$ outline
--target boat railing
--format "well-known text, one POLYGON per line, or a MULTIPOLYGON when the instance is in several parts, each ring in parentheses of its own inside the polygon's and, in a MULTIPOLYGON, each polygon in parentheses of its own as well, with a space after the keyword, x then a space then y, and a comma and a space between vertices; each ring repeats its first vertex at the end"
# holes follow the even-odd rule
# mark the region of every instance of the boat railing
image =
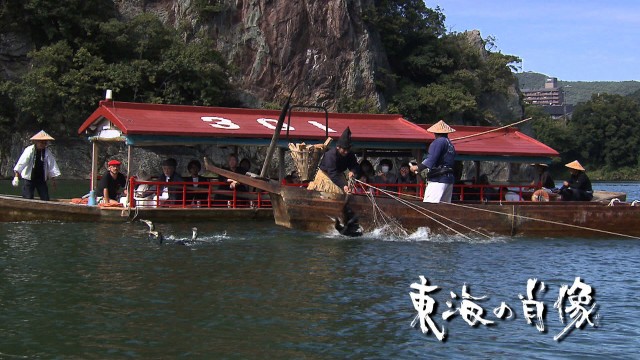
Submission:
MULTIPOLYGON (((477 201, 488 202, 497 201, 517 201, 530 200, 532 192, 537 189, 535 186, 527 185, 505 184, 455 184, 453 191, 453 201, 466 201, 470 202, 477 201)), ((392 195, 398 195, 404 197, 413 197, 423 199, 426 187, 426 183, 368 183, 364 185, 356 182, 353 189, 353 193, 358 194, 371 194, 375 196, 379 196, 384 195, 384 192, 388 192, 392 195)), ((284 186, 301 187, 306 187, 308 183, 283 183, 284 186)))
POLYGON ((128 203, 133 207, 178 208, 229 208, 233 209, 244 208, 271 208, 271 202, 268 193, 257 189, 244 190, 246 186, 239 186, 231 189, 228 182, 215 181, 193 182, 189 181, 173 182, 146 180, 139 180, 134 177, 130 177, 127 195, 128 203))

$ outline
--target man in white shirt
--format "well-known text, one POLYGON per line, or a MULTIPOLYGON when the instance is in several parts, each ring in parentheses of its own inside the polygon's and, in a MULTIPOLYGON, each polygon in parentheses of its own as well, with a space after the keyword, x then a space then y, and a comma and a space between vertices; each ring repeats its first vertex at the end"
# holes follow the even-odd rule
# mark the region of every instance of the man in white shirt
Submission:
POLYGON ((33 199, 35 190, 37 190, 41 200, 47 201, 50 200, 47 182, 48 179, 52 179, 54 188, 56 187, 54 178, 61 174, 54 156, 47 148, 48 141, 55 139, 43 131, 41 131, 29 139, 35 143, 25 148, 14 168, 14 178, 11 184, 15 187, 19 186, 19 177, 24 178, 24 183, 22 192, 22 196, 27 199, 33 199))

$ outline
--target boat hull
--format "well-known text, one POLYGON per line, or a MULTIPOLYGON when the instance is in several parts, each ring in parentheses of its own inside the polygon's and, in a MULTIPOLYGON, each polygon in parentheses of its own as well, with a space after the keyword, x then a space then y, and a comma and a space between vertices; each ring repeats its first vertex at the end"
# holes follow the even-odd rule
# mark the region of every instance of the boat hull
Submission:
POLYGON ((120 222, 141 219, 170 222, 181 221, 219 221, 249 219, 273 219, 273 211, 268 208, 263 209, 191 208, 104 208, 97 206, 90 206, 79 204, 74 204, 67 201, 53 201, 29 200, 14 196, 6 195, 0 195, 0 222, 43 221, 82 222, 94 222, 98 221, 113 222, 120 222))
POLYGON ((523 235, 535 237, 591 237, 608 235, 635 238, 640 237, 640 207, 631 206, 627 203, 616 203, 612 206, 597 202, 513 202, 466 204, 426 203, 416 200, 401 200, 385 197, 375 197, 375 205, 369 197, 362 195, 344 195, 323 193, 292 187, 282 187, 279 196, 272 194, 271 198, 276 224, 290 228, 319 232, 331 231, 335 225, 334 218, 342 216, 344 205, 349 206, 359 218, 359 222, 365 232, 395 222, 408 232, 413 232, 420 228, 427 228, 431 233, 460 234, 475 236, 490 236, 501 235, 510 236, 523 235))

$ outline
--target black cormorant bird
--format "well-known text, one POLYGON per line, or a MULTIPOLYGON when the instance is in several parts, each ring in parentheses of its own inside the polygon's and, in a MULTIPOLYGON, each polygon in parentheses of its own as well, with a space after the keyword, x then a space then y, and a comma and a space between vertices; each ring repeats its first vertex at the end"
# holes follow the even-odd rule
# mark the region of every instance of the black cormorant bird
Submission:
POLYGON ((140 221, 146 224, 149 228, 149 240, 153 240, 158 242, 161 245, 164 240, 164 238, 161 232, 155 230, 155 226, 150 220, 140 219, 140 221))

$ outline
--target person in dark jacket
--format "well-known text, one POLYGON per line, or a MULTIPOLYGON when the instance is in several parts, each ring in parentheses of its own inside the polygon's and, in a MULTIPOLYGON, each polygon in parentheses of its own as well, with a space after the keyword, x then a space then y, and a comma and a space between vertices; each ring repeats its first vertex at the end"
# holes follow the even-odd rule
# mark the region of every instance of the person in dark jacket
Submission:
MULTIPOLYGON (((393 168, 393 162, 389 159, 382 159, 379 164, 379 171, 373 179, 373 183, 379 186, 383 184, 397 184, 397 176, 392 172, 393 168)), ((384 186, 384 190, 397 191, 397 186, 384 186)))
POLYGON ((569 181, 564 181, 563 185, 559 190, 562 200, 567 201, 591 201, 593 197, 593 191, 591 182, 586 174, 584 168, 577 160, 564 165, 569 168, 571 175, 569 181))
POLYGON ((345 171, 349 170, 348 177, 351 178, 359 172, 359 168, 356 156, 350 150, 352 145, 350 128, 347 127, 337 142, 336 147, 329 150, 324 154, 319 166, 319 170, 316 174, 314 181, 310 182, 307 189, 334 193, 349 193, 349 188, 344 173, 345 171))
POLYGON ((196 184, 202 182, 208 182, 209 178, 204 177, 199 174, 202 167, 199 161, 194 159, 189 162, 187 166, 187 169, 189 173, 189 177, 184 180, 189 181, 193 181, 194 183, 191 189, 187 191, 187 204, 196 204, 197 206, 198 201, 205 202, 208 200, 209 194, 202 191, 192 191, 195 190, 208 190, 207 185, 205 184, 196 184))
POLYGON ((453 187, 455 180, 453 170, 455 163, 455 147, 448 138, 449 133, 456 131, 443 121, 440 121, 426 130, 435 134, 435 139, 429 146, 427 158, 420 164, 411 166, 411 171, 418 172, 428 169, 427 177, 428 183, 425 192, 423 202, 435 203, 442 202, 451 202, 453 187))
POLYGON ((184 182, 183 178, 176 172, 177 165, 177 161, 172 158, 168 158, 162 162, 162 175, 159 176, 159 180, 167 183, 166 185, 162 185, 162 194, 159 200, 166 200, 168 205, 181 205, 182 197, 182 185, 173 186, 169 186, 168 183, 175 182, 184 182))

